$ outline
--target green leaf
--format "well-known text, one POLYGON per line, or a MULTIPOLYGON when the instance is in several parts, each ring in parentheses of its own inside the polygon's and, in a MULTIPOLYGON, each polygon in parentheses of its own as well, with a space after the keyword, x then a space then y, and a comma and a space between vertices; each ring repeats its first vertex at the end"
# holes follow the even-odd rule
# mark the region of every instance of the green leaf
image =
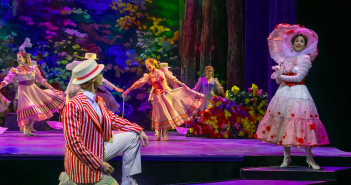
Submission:
POLYGON ((70 63, 66 60, 62 60, 62 62, 61 60, 62 64, 66 65, 66 64, 70 63))

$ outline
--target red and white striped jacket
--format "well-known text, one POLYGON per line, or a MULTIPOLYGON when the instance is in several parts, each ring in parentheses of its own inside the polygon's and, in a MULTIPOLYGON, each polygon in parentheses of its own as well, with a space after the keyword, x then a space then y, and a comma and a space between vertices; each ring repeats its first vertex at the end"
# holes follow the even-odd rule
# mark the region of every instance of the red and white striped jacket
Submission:
POLYGON ((103 119, 102 123, 100 123, 98 115, 88 101, 86 96, 80 91, 75 97, 68 102, 62 112, 62 118, 65 141, 65 159, 64 164, 66 172, 71 180, 76 183, 93 183, 99 181, 101 178, 101 171, 98 170, 102 163, 104 158, 104 141, 108 140, 113 137, 112 130, 113 129, 124 131, 133 131, 139 134, 141 132, 142 128, 136 124, 132 123, 125 119, 123 119, 107 109, 102 98, 98 97, 98 104, 101 110, 103 119))

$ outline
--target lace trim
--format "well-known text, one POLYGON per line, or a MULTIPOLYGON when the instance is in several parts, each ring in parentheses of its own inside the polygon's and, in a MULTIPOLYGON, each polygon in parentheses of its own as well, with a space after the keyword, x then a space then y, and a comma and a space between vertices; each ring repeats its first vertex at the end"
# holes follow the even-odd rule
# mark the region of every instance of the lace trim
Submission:
POLYGON ((19 71, 19 67, 13 68, 13 71, 18 75, 24 76, 25 75, 35 74, 37 69, 37 68, 36 64, 35 66, 29 66, 30 70, 28 71, 19 71))

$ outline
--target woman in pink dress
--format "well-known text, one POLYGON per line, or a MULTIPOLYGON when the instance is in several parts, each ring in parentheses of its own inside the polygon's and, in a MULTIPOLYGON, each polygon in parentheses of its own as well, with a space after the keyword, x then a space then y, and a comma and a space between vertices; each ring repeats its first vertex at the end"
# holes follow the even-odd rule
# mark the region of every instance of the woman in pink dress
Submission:
POLYGON ((123 99, 132 90, 140 87, 147 83, 152 85, 152 89, 150 93, 151 94, 150 98, 153 102, 152 119, 152 126, 156 132, 156 140, 159 141, 161 137, 161 130, 163 131, 166 142, 168 138, 167 130, 171 127, 174 129, 181 125, 185 122, 190 120, 200 109, 203 103, 204 99, 204 95, 192 90, 178 80, 172 74, 166 67, 161 69, 160 64, 154 59, 152 58, 145 61, 145 64, 150 73, 146 74, 136 82, 128 89, 123 93, 123 99), (180 85, 183 87, 172 89, 168 86, 168 83, 175 87, 179 87, 176 85, 180 85))
POLYGON ((306 162, 314 169, 320 169, 320 167, 314 160, 311 151, 311 147, 314 147, 328 144, 329 142, 325 129, 321 121, 313 100, 304 82, 308 72, 312 66, 312 62, 318 53, 317 50, 318 36, 314 31, 295 25, 280 24, 276 28, 270 35, 268 39, 272 58, 281 65, 272 67, 277 71, 272 76, 280 85, 276 93, 270 102, 268 106, 266 114, 261 120, 257 130, 257 138, 265 142, 281 145, 284 147, 284 160, 280 167, 285 168, 289 167, 291 161, 290 152, 290 147, 295 146, 300 147, 304 147, 306 152, 306 162))
POLYGON ((19 66, 15 68, 11 68, 8 75, 4 79, 1 83, 0 89, 6 86, 14 81, 17 76, 18 84, 18 103, 17 116, 18 126, 24 126, 24 134, 27 136, 32 136, 30 126, 32 122, 44 120, 52 117, 54 112, 58 112, 59 110, 63 108, 65 102, 63 92, 55 90, 52 86, 48 84, 46 80, 42 77, 37 65, 31 66, 31 62, 28 54, 21 51, 17 53, 17 59, 19 66), (48 89, 44 91, 35 85, 35 82, 40 83, 48 89))

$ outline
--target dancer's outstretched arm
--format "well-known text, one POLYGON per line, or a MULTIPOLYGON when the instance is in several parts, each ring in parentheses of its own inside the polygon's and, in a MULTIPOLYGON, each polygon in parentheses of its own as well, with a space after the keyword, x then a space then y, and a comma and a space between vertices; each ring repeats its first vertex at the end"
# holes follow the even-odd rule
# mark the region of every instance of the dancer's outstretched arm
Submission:
POLYGON ((117 87, 110 82, 104 78, 102 78, 103 87, 104 85, 106 87, 110 90, 115 90, 119 92, 123 92, 123 89, 121 89, 117 87))
POLYGON ((0 85, 0 89, 2 89, 2 88, 7 86, 9 84, 14 83, 12 82, 16 79, 15 78, 17 75, 14 70, 14 68, 11 68, 11 69, 8 74, 1 83, 0 85))
POLYGON ((123 96, 121 97, 125 98, 126 96, 130 91, 143 86, 146 83, 151 84, 151 81, 149 75, 145 73, 144 76, 137 81, 121 95, 123 96))

